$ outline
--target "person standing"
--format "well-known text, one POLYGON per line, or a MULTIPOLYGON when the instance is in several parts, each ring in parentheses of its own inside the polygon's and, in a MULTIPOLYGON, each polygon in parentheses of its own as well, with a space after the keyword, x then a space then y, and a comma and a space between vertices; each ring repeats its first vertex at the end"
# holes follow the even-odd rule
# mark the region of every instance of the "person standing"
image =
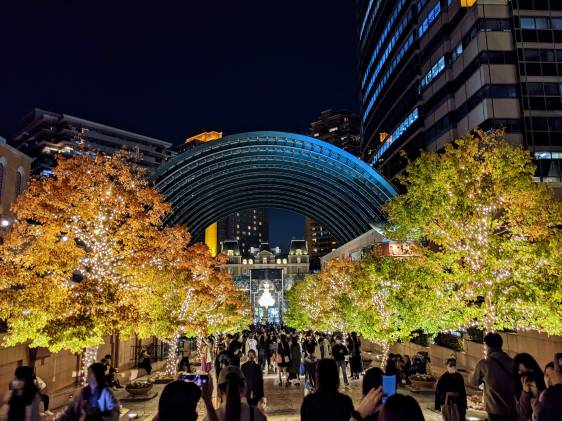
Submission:
POLYGON ((263 372, 259 364, 256 363, 256 354, 254 350, 250 349, 247 354, 248 358, 248 361, 241 365, 241 370, 246 380, 246 397, 247 401, 250 406, 257 406, 260 401, 264 398, 264 393, 263 372))
POLYGON ((341 370, 345 386, 347 387, 349 384, 346 371, 346 363, 345 358, 348 354, 348 350, 346 346, 342 344, 342 340, 341 337, 337 337, 334 345, 332 348, 332 356, 337 365, 338 371, 338 375, 341 368, 341 370))
POLYGON ((308 333, 305 340, 303 344, 304 361, 305 373, 305 384, 309 384, 308 385, 310 389, 314 389, 316 381, 316 365, 317 361, 316 352, 317 344, 314 338, 311 333, 308 333))
POLYGON ((249 352, 251 349, 257 356, 258 350, 258 343, 253 334, 251 335, 250 335, 246 341, 245 346, 245 353, 247 357, 249 352))
POLYGON ((361 356, 362 350, 362 346, 361 341, 356 332, 351 332, 351 339, 350 343, 351 347, 351 351, 350 366, 352 378, 359 379, 360 374, 363 370, 362 365, 362 360, 361 356))
POLYGON ((114 395, 112 390, 106 382, 105 367, 103 363, 94 363, 88 367, 87 386, 81 389, 68 406, 62 416, 57 420, 66 421, 87 420, 91 419, 109 421, 117 421, 120 416, 120 406, 119 402, 114 395))
POLYGON ((301 421, 323 421, 327 420, 334 421, 349 421, 353 411, 353 403, 350 397, 338 391, 339 381, 339 376, 338 367, 335 361, 330 359, 323 359, 318 362, 317 370, 318 372, 318 379, 317 391, 306 396, 303 401, 301 408, 301 421))
POLYGON ((513 421, 517 420, 514 383, 512 379, 512 375, 513 359, 509 357, 506 353, 502 351, 503 339, 499 334, 491 332, 484 337, 484 342, 487 349, 487 358, 482 359, 477 363, 474 371, 470 379, 470 383, 476 387, 484 383, 484 397, 485 407, 489 421, 513 421))
MULTIPOLYGON (((286 337, 283 333, 279 339, 277 349, 277 354, 276 361, 279 372, 279 385, 283 384, 282 378, 284 373, 287 374, 287 369, 290 363, 290 347, 286 337)), ((287 377, 286 382, 286 386, 289 387, 289 382, 287 377)))
POLYGON ((14 378, 10 385, 10 389, 7 393, 4 399, 8 406, 7 416, 6 421, 38 421, 42 420, 40 413, 40 406, 41 400, 38 389, 35 382, 35 376, 32 368, 28 366, 21 366, 15 369, 14 378))
POLYGON ((438 380, 435 393, 435 410, 442 412, 443 420, 450 421, 459 419, 464 420, 466 415, 467 407, 467 396, 463 376, 456 371, 456 359, 450 357, 447 361, 447 370, 438 380), (457 417, 453 416, 458 413, 457 417))
POLYGON ((140 363, 139 364, 139 368, 143 368, 146 372, 147 375, 150 375, 152 370, 151 361, 151 357, 147 350, 146 349, 142 349, 139 359, 140 363))

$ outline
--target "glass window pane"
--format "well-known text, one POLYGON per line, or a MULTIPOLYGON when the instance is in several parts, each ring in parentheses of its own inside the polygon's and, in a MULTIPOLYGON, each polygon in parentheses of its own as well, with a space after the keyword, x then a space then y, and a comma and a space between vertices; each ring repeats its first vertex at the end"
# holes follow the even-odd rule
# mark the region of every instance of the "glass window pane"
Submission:
POLYGON ((521 28, 524 29, 535 29, 535 22, 534 18, 530 17, 521 17, 520 20, 521 28))
POLYGON ((535 25, 536 29, 550 29, 550 23, 549 18, 543 17, 536 17, 535 20, 535 25))

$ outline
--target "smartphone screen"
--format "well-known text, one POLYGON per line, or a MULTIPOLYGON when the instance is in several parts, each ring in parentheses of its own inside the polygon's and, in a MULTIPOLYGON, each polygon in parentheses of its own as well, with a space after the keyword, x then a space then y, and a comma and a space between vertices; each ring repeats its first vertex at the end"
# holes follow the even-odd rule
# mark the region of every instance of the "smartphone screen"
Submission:
POLYGON ((383 375, 382 378, 382 401, 383 405, 385 403, 387 398, 395 394, 396 393, 397 385, 397 379, 395 375, 389 376, 383 375))
POLYGON ((179 381, 189 382, 194 383, 199 386, 201 386, 208 383, 209 382, 209 378, 207 374, 182 373, 178 378, 179 381))

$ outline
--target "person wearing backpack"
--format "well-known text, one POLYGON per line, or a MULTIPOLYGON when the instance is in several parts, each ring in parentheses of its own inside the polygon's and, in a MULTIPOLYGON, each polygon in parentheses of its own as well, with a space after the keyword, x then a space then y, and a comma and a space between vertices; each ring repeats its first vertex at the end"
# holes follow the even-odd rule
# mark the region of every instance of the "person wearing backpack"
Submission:
POLYGON ((489 421, 516 421, 518 416, 516 411, 515 390, 512 375, 513 359, 506 353, 502 351, 503 341, 502 337, 496 333, 489 333, 483 338, 487 349, 487 358, 481 359, 476 365, 474 372, 470 378, 470 382, 473 386, 477 387, 484 383, 484 402, 489 421))

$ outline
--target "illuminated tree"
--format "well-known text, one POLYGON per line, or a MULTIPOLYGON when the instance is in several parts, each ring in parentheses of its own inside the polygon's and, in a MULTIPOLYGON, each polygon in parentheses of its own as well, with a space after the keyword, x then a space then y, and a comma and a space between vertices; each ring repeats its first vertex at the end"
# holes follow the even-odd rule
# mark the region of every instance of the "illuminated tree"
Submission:
MULTIPOLYGON (((224 256, 212 258, 206 245, 196 244, 190 247, 178 248, 173 247, 174 253, 167 256, 162 268, 150 267, 150 276, 155 280, 147 284, 146 297, 141 303, 142 315, 137 326, 140 336, 147 337, 153 335, 158 337, 169 344, 170 350, 166 368, 168 374, 175 373, 178 363, 177 351, 178 339, 183 336, 200 338, 215 333, 223 333, 240 330, 249 325, 249 302, 236 290, 230 274, 221 272, 218 267, 224 261, 224 256)), ((147 271, 140 266, 139 271, 147 271)))
POLYGON ((383 350, 381 363, 384 368, 389 350, 393 344, 410 340, 419 330, 431 335, 462 324, 471 317, 470 311, 458 297, 452 286, 448 274, 441 271, 441 266, 423 256, 416 255, 405 258, 397 258, 373 255, 363 260, 355 272, 349 292, 345 295, 349 296, 349 328, 358 332, 363 336, 381 345, 383 350))
POLYGON ((189 235, 183 227, 162 228, 162 218, 171 210, 158 192, 148 185, 143 171, 128 164, 123 153, 110 156, 85 154, 80 156, 59 159, 53 177, 32 180, 26 191, 18 198, 13 207, 16 218, 0 249, 0 317, 8 322, 8 331, 4 339, 6 346, 29 341, 31 347, 44 346, 55 352, 64 349, 75 352, 101 344, 107 334, 119 333, 126 337, 134 332, 140 315, 138 304, 144 297, 146 282, 152 281, 141 272, 133 270, 140 265, 161 269, 161 254, 174 253, 169 239, 176 238, 175 245, 182 245, 189 241, 189 235))
POLYGON ((420 250, 428 257, 442 260, 442 266, 453 278, 457 294, 476 312, 475 323, 486 330, 531 328, 554 334, 562 333, 561 239, 562 204, 556 201, 548 186, 533 181, 535 169, 528 152, 507 142, 500 131, 487 132, 477 131, 446 146, 444 153, 423 152, 420 158, 409 164, 405 174, 400 178, 408 192, 389 201, 387 208, 392 229, 388 234, 402 240, 409 239, 430 245, 420 250))

